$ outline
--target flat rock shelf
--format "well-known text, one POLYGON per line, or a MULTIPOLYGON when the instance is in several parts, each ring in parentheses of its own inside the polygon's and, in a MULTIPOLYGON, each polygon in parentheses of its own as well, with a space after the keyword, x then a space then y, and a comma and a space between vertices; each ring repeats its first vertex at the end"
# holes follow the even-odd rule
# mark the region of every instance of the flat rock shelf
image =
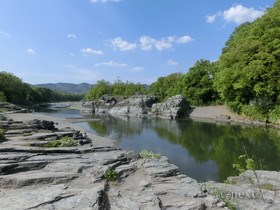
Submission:
MULTIPOLYGON (((63 130, 52 127, 53 123, 39 120, 30 122, 16 121, 1 117, 1 127, 5 129, 6 141, 0 141, 0 209, 10 210, 35 209, 112 209, 128 210, 135 209, 220 209, 227 208, 228 203, 221 197, 213 193, 209 185, 219 189, 241 191, 247 189, 250 183, 240 177, 236 178, 236 185, 216 183, 199 183, 195 180, 181 173, 176 166, 170 163, 166 157, 162 156, 158 159, 141 158, 138 154, 111 146, 88 144, 72 147, 45 148, 39 146, 38 142, 45 143, 61 137, 74 135, 76 131, 70 128, 63 130), (117 175, 116 180, 111 180, 105 175, 109 168, 117 175)), ((266 189, 262 198, 246 199, 236 199, 232 202, 241 209, 263 209, 267 207, 275 207, 280 200, 277 192, 266 189)), ((272 186, 279 189, 279 173, 275 172, 272 179, 267 178, 272 174, 259 174, 267 180, 273 181, 272 186)), ((253 186, 250 186, 250 190, 259 190, 253 186)), ((247 176, 254 176, 248 172, 247 176)))

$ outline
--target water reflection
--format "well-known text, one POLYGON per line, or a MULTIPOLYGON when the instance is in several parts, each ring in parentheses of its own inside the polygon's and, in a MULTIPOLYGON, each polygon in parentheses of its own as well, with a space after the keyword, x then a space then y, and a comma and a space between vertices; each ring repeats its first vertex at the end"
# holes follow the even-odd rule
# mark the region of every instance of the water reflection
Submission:
POLYGON ((234 125, 219 125, 211 123, 195 122, 191 120, 174 121, 155 119, 123 118, 119 118, 106 116, 97 122, 77 123, 89 131, 102 136, 107 136, 116 139, 118 146, 125 149, 130 149, 139 152, 143 149, 151 150, 165 155, 185 173, 190 176, 195 178, 200 181, 211 180, 223 181, 229 176, 236 174, 232 167, 232 163, 239 161, 238 157, 244 153, 244 147, 249 155, 257 161, 258 167, 267 170, 280 170, 280 140, 276 130, 257 127, 234 125))

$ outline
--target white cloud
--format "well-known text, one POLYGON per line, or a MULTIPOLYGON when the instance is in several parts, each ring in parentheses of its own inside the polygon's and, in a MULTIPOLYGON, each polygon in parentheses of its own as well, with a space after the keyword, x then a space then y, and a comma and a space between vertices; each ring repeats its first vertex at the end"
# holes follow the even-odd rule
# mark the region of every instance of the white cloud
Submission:
POLYGON ((142 67, 137 66, 137 67, 132 68, 128 70, 128 71, 136 73, 139 72, 141 72, 145 69, 142 67))
POLYGON ((83 48, 85 49, 80 49, 80 50, 83 54, 84 56, 93 55, 103 55, 104 54, 103 51, 99 50, 97 50, 90 48, 83 48))
POLYGON ((158 50, 158 51, 162 51, 166 49, 172 49, 174 43, 180 44, 184 44, 189 42, 193 40, 190 36, 184 36, 180 37, 170 36, 166 38, 162 38, 159 40, 153 38, 148 36, 141 36, 139 42, 140 42, 141 50, 148 51, 153 49, 154 48, 158 50))
POLYGON ((117 37, 111 40, 110 41, 111 46, 116 50, 125 51, 129 51, 133 50, 137 48, 137 45, 134 43, 130 43, 124 40, 120 37, 117 37))
POLYGON ((35 49, 30 48, 26 49, 26 53, 32 54, 36 54, 36 51, 34 50, 35 49))
POLYGON ((150 37, 146 36, 142 36, 140 39, 140 43, 141 47, 142 50, 147 51, 151 50, 153 47, 153 40, 155 40, 150 37))
POLYGON ((193 40, 190 36, 184 36, 177 38, 177 41, 176 39, 177 43, 182 44, 188 43, 189 42, 193 40))
POLYGON ((216 19, 216 17, 219 15, 215 14, 214 15, 210 15, 206 16, 207 21, 206 19, 206 21, 209 23, 213 23, 216 19))
POLYGON ((110 62, 97 63, 93 66, 98 67, 103 66, 112 67, 125 67, 128 65, 124 63, 119 63, 112 61, 108 61, 110 62))
POLYGON ((115 2, 119 2, 123 0, 90 0, 91 3, 102 3, 115 2))
POLYGON ((3 31, 0 31, 0 36, 8 37, 12 37, 11 36, 9 33, 3 31))
POLYGON ((78 37, 74 34, 71 34, 71 33, 67 35, 67 38, 72 39, 76 39, 78 37))
POLYGON ((247 8, 241 5, 236 5, 235 7, 231 7, 230 9, 223 12, 223 16, 226 21, 230 22, 234 22, 238 24, 241 24, 248 21, 251 22, 260 17, 264 14, 264 11, 253 9, 255 8, 247 8))
POLYGON ((178 64, 179 63, 171 59, 170 58, 167 62, 167 65, 172 66, 177 66, 178 64))
POLYGON ((224 11, 220 11, 213 15, 210 15, 206 16, 206 19, 208 23, 214 23, 217 18, 218 17, 222 17, 225 21, 230 22, 234 22, 237 24, 241 24, 247 22, 251 22, 260 17, 264 14, 264 11, 263 10, 259 10, 252 8, 248 8, 244 6, 240 5, 236 5, 224 11))
POLYGON ((70 56, 75 56, 75 54, 73 53, 69 53, 70 56))

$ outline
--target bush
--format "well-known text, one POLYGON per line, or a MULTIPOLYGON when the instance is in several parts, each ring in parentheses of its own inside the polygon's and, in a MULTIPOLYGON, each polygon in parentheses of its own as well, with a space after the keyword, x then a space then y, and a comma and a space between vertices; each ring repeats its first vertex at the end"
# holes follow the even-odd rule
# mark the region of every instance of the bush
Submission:
POLYGON ((104 176, 108 181, 116 181, 118 177, 118 176, 117 172, 113 169, 107 169, 104 176))
POLYGON ((234 112, 239 113, 237 114, 241 114, 241 112, 243 105, 239 102, 236 101, 232 102, 228 102, 227 105, 230 109, 231 110, 234 112))
POLYGON ((242 108, 242 113, 254 120, 262 121, 266 121, 267 119, 267 115, 262 113, 257 107, 250 105, 244 105, 242 108))
POLYGON ((4 133, 4 132, 0 127, 0 141, 3 140, 5 140, 4 133))
POLYGON ((269 121, 273 123, 277 123, 280 124, 280 106, 278 106, 272 110, 269 114, 269 121))
POLYGON ((161 158, 161 154, 157 154, 152 152, 150 152, 146 150, 143 150, 139 153, 140 157, 147 159, 160 159, 161 158))
POLYGON ((77 141, 76 141, 71 137, 63 137, 63 138, 50 142, 44 145, 44 147, 48 148, 55 147, 72 147, 77 146, 79 145, 77 141))

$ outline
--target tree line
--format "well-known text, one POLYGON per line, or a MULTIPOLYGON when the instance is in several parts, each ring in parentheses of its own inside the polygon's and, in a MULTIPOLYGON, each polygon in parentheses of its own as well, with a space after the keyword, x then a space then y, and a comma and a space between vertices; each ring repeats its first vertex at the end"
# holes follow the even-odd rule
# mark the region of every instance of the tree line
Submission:
POLYGON ((138 93, 149 93, 158 96, 161 101, 177 94, 181 94, 193 105, 199 106, 215 104, 225 104, 235 112, 246 115, 254 119, 265 121, 276 122, 280 120, 280 26, 280 0, 277 0, 272 8, 268 9, 263 16, 251 23, 245 23, 236 28, 227 41, 220 57, 218 61, 212 62, 203 59, 199 60, 191 67, 187 73, 176 73, 160 78, 146 89, 143 85, 127 82, 117 81, 112 84, 103 80, 97 82, 97 85, 91 88, 87 95, 87 99, 95 100, 104 94, 128 96, 138 93))
POLYGON ((47 88, 35 87, 29 84, 25 83, 20 79, 14 75, 10 73, 2 71, 0 74, 0 102, 6 101, 12 103, 20 105, 31 105, 37 103, 45 102, 66 101, 76 101, 80 100, 85 96, 74 94, 60 93, 47 88))

